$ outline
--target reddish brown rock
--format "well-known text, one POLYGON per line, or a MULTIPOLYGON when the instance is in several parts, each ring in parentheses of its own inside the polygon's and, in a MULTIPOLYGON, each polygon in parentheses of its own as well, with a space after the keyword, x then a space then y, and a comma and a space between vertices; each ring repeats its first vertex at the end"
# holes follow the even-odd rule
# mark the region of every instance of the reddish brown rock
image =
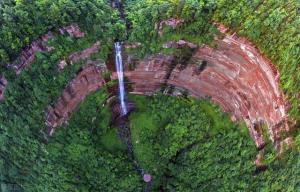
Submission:
POLYGON ((95 43, 90 47, 81 51, 77 52, 74 53, 69 56, 67 60, 63 59, 59 61, 58 66, 59 69, 61 70, 65 68, 68 64, 72 64, 78 62, 78 61, 83 60, 90 58, 90 56, 94 53, 98 52, 100 48, 100 42, 96 41, 98 42, 95 43))
POLYGON ((174 29, 178 27, 184 23, 184 21, 185 20, 181 19, 169 18, 171 19, 161 21, 161 22, 156 24, 155 28, 158 32, 159 36, 162 36, 162 30, 164 26, 169 26, 173 28, 174 29))
MULTIPOLYGON (((33 62, 35 58, 35 54, 38 52, 47 51, 51 51, 55 48, 54 47, 50 47, 46 45, 47 41, 55 36, 52 32, 47 32, 49 33, 45 34, 39 38, 23 49, 21 53, 18 57, 12 64, 8 64, 7 67, 15 70, 16 74, 20 74, 23 70, 33 62)), ((80 32, 80 30, 78 26, 73 24, 74 25, 67 26, 60 29, 59 28, 60 33, 65 34, 63 33, 68 33, 69 36, 74 37, 83 37, 85 33, 80 32)))
POLYGON ((33 62, 35 58, 35 53, 39 52, 44 51, 52 50, 52 48, 47 46, 46 43, 49 39, 53 37, 53 33, 49 32, 48 33, 44 35, 40 38, 34 41, 28 46, 24 49, 22 51, 20 55, 13 63, 8 65, 8 68, 11 68, 15 70, 16 74, 20 74, 22 70, 33 62))
POLYGON ((60 29, 59 30, 60 34, 62 34, 62 35, 66 33, 71 37, 73 37, 80 38, 85 36, 85 34, 83 31, 82 33, 78 25, 77 24, 73 24, 68 26, 63 27, 60 29))
POLYGON ((62 70, 68 65, 66 60, 64 59, 62 60, 60 60, 58 64, 58 68, 61 70, 62 70))
MULTIPOLYGON (((150 95, 154 91, 160 88, 161 84, 165 83, 168 72, 172 62, 173 62, 173 58, 174 57, 170 56, 159 55, 155 57, 150 57, 144 60, 139 62, 132 71, 128 70, 129 69, 128 64, 125 66, 126 70, 125 75, 129 79, 132 84, 132 91, 138 93, 140 92, 145 93, 150 93, 150 95)), ((116 75, 114 72, 112 78, 112 79, 116 79, 116 75)), ((131 61, 126 61, 129 62, 131 61)))
POLYGON ((4 76, 0 76, 0 101, 4 100, 4 93, 8 82, 7 81, 5 77, 4 76))
POLYGON ((98 41, 95 43, 90 47, 82 51, 77 52, 70 55, 68 59, 68 60, 71 64, 79 61, 80 60, 81 60, 89 58, 92 54, 98 52, 100 48, 100 42, 98 41))
POLYGON ((258 149, 264 148, 264 142, 262 136, 261 124, 265 123, 268 127, 269 138, 275 143, 284 138, 281 138, 282 133, 289 130, 287 123, 288 118, 286 101, 278 86, 279 73, 269 60, 260 54, 250 42, 242 38, 235 38, 232 36, 227 36, 222 40, 216 42, 218 46, 214 49, 207 46, 200 48, 195 51, 190 63, 184 68, 180 65, 176 66, 167 79, 168 70, 172 68, 172 59, 164 56, 152 57, 135 63, 136 68, 132 71, 126 71, 125 76, 133 83, 132 87, 134 92, 150 94, 159 88, 161 83, 165 83, 188 90, 190 94, 197 98, 209 97, 225 111, 229 113, 234 120, 244 120, 248 126, 250 134, 255 142, 258 149))
POLYGON ((163 48, 178 48, 187 47, 191 49, 196 49, 197 47, 198 46, 190 42, 183 40, 178 40, 180 41, 175 42, 177 41, 170 41, 163 44, 163 48))
POLYGON ((101 76, 100 72, 104 70, 104 68, 98 65, 98 62, 91 62, 79 70, 75 78, 71 81, 69 83, 64 90, 61 96, 53 105, 49 106, 46 112, 46 124, 49 128, 48 133, 51 137, 56 127, 61 126, 64 122, 68 120, 73 111, 75 110, 78 105, 86 96, 92 92, 97 90, 104 84, 104 80, 101 76))
POLYGON ((142 44, 137 42, 135 43, 124 43, 124 45, 123 45, 125 49, 135 49, 140 47, 141 45, 142 44))

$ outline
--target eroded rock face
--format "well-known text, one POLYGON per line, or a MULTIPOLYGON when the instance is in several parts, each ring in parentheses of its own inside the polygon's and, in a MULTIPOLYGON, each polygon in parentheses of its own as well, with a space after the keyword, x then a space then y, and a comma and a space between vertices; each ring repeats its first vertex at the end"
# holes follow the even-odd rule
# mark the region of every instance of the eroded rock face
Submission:
POLYGON ((81 51, 77 52, 74 53, 69 56, 67 60, 64 59, 60 61, 59 60, 58 67, 61 70, 65 68, 68 64, 72 64, 77 62, 81 60, 84 60, 90 58, 90 56, 94 53, 98 52, 100 48, 100 42, 96 41, 98 42, 95 43, 90 47, 81 51))
POLYGON ((177 65, 166 80, 168 70, 172 64, 170 58, 159 56, 158 58, 154 57, 135 63, 136 68, 132 71, 126 71, 125 75, 133 85, 133 91, 136 92, 149 94, 159 88, 161 83, 165 83, 188 90, 190 94, 197 98, 209 97, 225 111, 232 115, 232 120, 244 120, 248 127, 251 135, 258 149, 262 149, 264 145, 260 124, 265 123, 268 127, 269 137, 275 143, 281 140, 281 134, 289 130, 287 122, 287 106, 283 95, 280 91, 278 87, 279 74, 271 62, 260 54, 251 43, 244 39, 231 36, 227 36, 222 40, 216 42, 218 46, 215 49, 207 46, 202 47, 196 50, 189 63, 185 67, 177 65))
POLYGON ((68 26, 63 27, 60 29, 59 30, 60 34, 64 35, 66 33, 71 37, 81 38, 85 36, 85 34, 83 31, 82 33, 78 25, 77 24, 73 24, 68 26))
POLYGON ((4 100, 4 96, 5 88, 6 90, 7 81, 5 77, 0 75, 0 101, 4 100))
MULTIPOLYGON (((16 74, 20 74, 23 70, 33 62, 35 58, 35 53, 45 51, 50 51, 54 49, 53 47, 50 47, 46 45, 48 40, 54 37, 54 33, 52 32, 47 32, 49 33, 45 34, 39 38, 23 49, 20 55, 12 64, 8 64, 7 67, 15 70, 16 74)), ((59 30, 61 34, 68 33, 69 36, 74 37, 83 37, 85 33, 82 33, 77 25, 73 24, 74 25, 67 26, 60 29, 59 30)))
POLYGON ((98 62, 89 62, 86 66, 82 67, 78 72, 75 78, 71 81, 69 83, 64 90, 61 96, 53 105, 49 106, 46 112, 46 124, 49 128, 47 131, 50 136, 52 135, 54 131, 57 127, 62 125, 65 121, 67 121, 72 113, 81 101, 85 99, 86 96, 92 92, 97 90, 104 84, 104 80, 101 76, 100 72, 105 70, 105 65, 98 62))
POLYGON ((190 42, 183 40, 179 40, 177 41, 170 41, 164 44, 163 43, 163 48, 178 48, 176 49, 180 48, 185 47, 185 46, 191 49, 196 49, 197 47, 198 46, 190 42))
POLYGON ((173 28, 174 29, 178 27, 184 23, 184 21, 185 20, 181 19, 169 18, 171 19, 161 21, 161 22, 156 24, 155 28, 158 32, 159 36, 162 36, 163 34, 163 32, 162 31, 164 26, 168 26, 173 28))
MULTIPOLYGON (((135 64, 132 65, 134 65, 134 69, 133 70, 129 70, 130 68, 128 64, 132 62, 133 61, 129 60, 125 61, 125 71, 125 77, 126 77, 130 80, 132 87, 132 92, 137 93, 152 94, 155 90, 159 89, 162 84, 166 83, 166 79, 168 75, 169 70, 173 61, 173 58, 174 57, 170 56, 159 55, 155 57, 148 57, 147 59, 140 61, 135 64)), ((112 79, 116 79, 116 75, 113 74, 113 75, 112 79)))
POLYGON ((15 70, 16 74, 20 74, 22 71, 24 69, 34 61, 35 57, 35 53, 43 51, 51 51, 52 48, 47 46, 46 43, 47 41, 53 37, 53 33, 49 32, 48 33, 44 35, 40 38, 32 42, 30 45, 23 49, 20 55, 13 63, 8 65, 8 68, 11 68, 15 70))

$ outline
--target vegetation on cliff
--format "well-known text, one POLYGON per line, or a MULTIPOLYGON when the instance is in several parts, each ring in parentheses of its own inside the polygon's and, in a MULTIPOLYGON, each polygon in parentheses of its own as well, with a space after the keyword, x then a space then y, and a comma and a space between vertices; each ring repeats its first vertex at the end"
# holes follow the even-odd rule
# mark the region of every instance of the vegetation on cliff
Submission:
MULTIPOLYGON (((106 60, 115 39, 125 39, 124 24, 119 18, 117 11, 113 10, 106 0, 84 0, 80 1, 68 0, 37 1, 31 0, 7 0, 0 3, 0 75, 4 74, 9 83, 5 92, 5 100, 0 103, 0 191, 6 191, 98 191, 142 191, 142 182, 134 169, 122 143, 118 139, 115 130, 109 128, 109 111, 101 106, 107 93, 103 90, 90 96, 81 105, 67 124, 60 128, 51 139, 47 138, 43 132, 45 128, 44 113, 47 106, 56 100, 68 82, 85 62, 81 61, 68 66, 60 72, 57 67, 59 60, 65 58, 73 52, 83 50, 99 40, 101 44, 101 51, 93 55, 93 59, 106 60), (7 64, 12 62, 24 47, 48 31, 53 31, 72 23, 77 23, 87 35, 81 39, 57 35, 47 43, 55 48, 51 52, 37 53, 35 61, 17 77, 12 70, 4 68, 7 64)), ((148 97, 134 97, 130 98, 138 105, 138 110, 130 116, 134 151, 140 163, 153 177, 153 190, 163 189, 169 191, 235 191, 282 191, 284 186, 285 191, 300 191, 299 175, 300 165, 299 156, 300 136, 295 137, 295 149, 278 158, 272 152, 266 155, 267 170, 254 178, 252 174, 254 170, 253 162, 256 152, 244 126, 230 123, 227 116, 206 101, 195 101, 191 99, 178 99, 160 96, 148 97)), ((248 38, 266 55, 275 63, 281 74, 281 85, 291 104, 290 115, 299 120, 300 67, 299 0, 279 1, 272 0, 268 1, 258 0, 253 1, 219 0, 215 1, 193 0, 124 0, 125 13, 129 23, 129 41, 143 43, 138 54, 143 55, 162 51, 161 47, 166 41, 184 39, 199 45, 211 43, 218 32, 212 23, 216 21, 226 24, 232 31, 248 38), (184 19, 184 23, 177 28, 166 26, 162 28, 162 36, 158 35, 157 26, 161 21, 171 18, 184 19)), ((268 145, 266 150, 273 151, 268 145)))
POLYGON ((0 24, 1 22, 0 33, 1 38, 0 41, 0 64, 4 64, 13 60, 18 54, 22 48, 29 44, 34 40, 38 38, 43 34, 51 30, 54 31, 61 27, 69 25, 71 23, 76 23, 88 33, 93 32, 93 39, 106 39, 105 43, 109 43, 113 41, 119 26, 118 22, 119 22, 118 12, 110 7, 110 5, 104 0, 92 0, 76 1, 70 0, 60 1, 58 0, 46 1, 23 0, 19 1, 9 0, 0 2, 0 24))
MULTIPOLYGON (((253 163, 253 158, 257 153, 253 143, 250 138, 246 127, 242 124, 233 124, 230 120, 228 116, 220 112, 219 108, 205 100, 199 101, 190 98, 182 99, 167 96, 157 95, 149 98, 138 96, 132 96, 131 99, 138 105, 138 110, 130 116, 130 125, 132 133, 132 140, 136 156, 140 163, 153 177, 153 191, 163 190, 164 191, 283 191, 298 191, 300 188, 299 176, 300 172, 299 150, 297 146, 294 150, 286 152, 284 156, 279 157, 275 155, 271 145, 267 146, 265 150, 265 159, 264 163, 268 166, 267 170, 255 176, 255 167, 253 163)), ((299 144, 299 136, 295 140, 295 145, 299 144)))
POLYGON ((193 0, 158 0, 154 1, 150 0, 127 0, 126 3, 127 17, 132 27, 129 40, 133 42, 139 42, 143 44, 140 54, 147 54, 164 50, 161 45, 170 40, 184 39, 200 45, 204 43, 209 44, 213 40, 213 36, 218 34, 212 22, 219 22, 225 24, 230 29, 232 33, 236 32, 240 35, 246 37, 254 43, 259 49, 264 54, 275 64, 280 73, 280 79, 281 87, 286 95, 287 95, 291 105, 290 113, 293 118, 299 119, 300 115, 299 109, 300 75, 300 49, 299 45, 300 39, 299 29, 300 23, 300 17, 299 12, 300 2, 296 0, 282 1, 266 1, 262 0, 250 1, 240 1, 232 0, 228 1, 220 0, 215 1, 193 0), (161 38, 158 34, 158 29, 154 27, 162 21, 170 18, 183 19, 186 23, 174 29, 168 26, 163 28, 164 35, 161 38))

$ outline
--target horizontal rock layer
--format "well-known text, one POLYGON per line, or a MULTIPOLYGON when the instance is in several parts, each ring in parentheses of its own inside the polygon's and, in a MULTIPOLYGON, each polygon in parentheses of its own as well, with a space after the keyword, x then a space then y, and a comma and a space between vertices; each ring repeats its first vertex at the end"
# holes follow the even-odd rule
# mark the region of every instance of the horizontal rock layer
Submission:
POLYGON ((100 42, 96 41, 98 42, 95 43, 90 47, 81 51, 76 52, 70 55, 67 60, 63 60, 59 61, 58 66, 60 70, 64 69, 68 64, 68 63, 72 65, 72 64, 77 62, 81 60, 84 60, 90 58, 90 56, 94 53, 98 52, 100 49, 100 42))
MULTIPOLYGON (((46 44, 48 40, 54 37, 54 33, 52 32, 47 32, 49 33, 45 34, 39 38, 23 49, 20 55, 12 64, 8 64, 7 68, 13 68, 11 69, 15 70, 16 74, 20 74, 25 68, 33 62, 35 58, 35 54, 38 52, 45 51, 50 51, 54 48, 52 47, 48 47, 46 44)), ((75 24, 69 26, 67 26, 60 29, 59 30, 61 34, 63 34, 67 33, 69 36, 74 37, 83 37, 84 33, 80 31, 79 27, 75 24)))
POLYGON ((271 62, 260 54, 251 43, 244 39, 231 36, 227 36, 222 40, 217 40, 217 48, 213 48, 206 46, 196 49, 193 56, 189 62, 177 66, 173 70, 172 64, 172 59, 163 56, 153 57, 141 61, 135 62, 135 69, 132 71, 126 71, 125 75, 132 84, 133 92, 140 93, 150 93, 160 88, 161 82, 188 90, 190 94, 197 98, 209 97, 225 111, 230 114, 233 120, 239 119, 245 121, 249 129, 251 135, 258 149, 263 148, 264 144, 262 135, 261 124, 266 124, 268 127, 269 138, 274 142, 282 139, 281 134, 289 130, 287 123, 287 105, 283 95, 278 88, 278 84, 279 74, 271 62), (171 75, 167 76, 168 72, 171 75), (167 70, 172 69, 172 71, 167 70))
POLYGON ((102 78, 100 73, 104 70, 104 65, 97 62, 89 62, 86 66, 82 67, 73 80, 69 82, 69 83, 64 90, 61 96, 54 104, 49 106, 46 112, 46 125, 49 127, 48 134, 51 135, 53 134, 55 128, 62 125, 66 121, 67 121, 72 113, 81 101, 84 100, 87 95, 96 90, 100 88, 104 83, 104 79, 102 78))

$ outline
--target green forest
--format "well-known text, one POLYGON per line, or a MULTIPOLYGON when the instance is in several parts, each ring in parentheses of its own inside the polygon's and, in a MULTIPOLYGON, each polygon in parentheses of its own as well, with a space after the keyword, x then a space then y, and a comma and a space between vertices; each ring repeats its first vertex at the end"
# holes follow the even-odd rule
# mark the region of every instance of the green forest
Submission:
POLYGON ((141 42, 141 47, 131 52, 140 58, 159 53, 168 54, 186 54, 179 50, 168 50, 160 48, 165 41, 185 39, 198 45, 207 44, 213 46, 214 35, 222 36, 213 23, 218 22, 225 24, 234 33, 247 38, 266 56, 273 62, 280 73, 280 87, 290 103, 289 114, 291 119, 296 120, 293 148, 278 156, 270 140, 265 148, 264 163, 267 167, 266 171, 256 174, 254 161, 257 151, 244 122, 232 122, 228 114, 222 112, 219 106, 214 105, 209 99, 197 100, 187 95, 176 97, 165 96, 161 91, 150 96, 128 95, 128 100, 136 104, 136 108, 128 117, 127 125, 130 129, 134 155, 141 166, 152 175, 151 191, 277 191, 300 191, 300 136, 298 132, 300 116, 300 1, 296 0, 164 0, 120 0, 126 19, 126 23, 120 16, 119 11, 113 8, 108 0, 5 0, 0 2, 0 76, 4 75, 8 82, 4 95, 5 99, 0 102, 0 192, 83 192, 94 191, 127 192, 143 191, 144 183, 133 164, 125 145, 120 139, 116 128, 110 126, 111 114, 109 107, 104 104, 110 95, 108 88, 116 82, 110 82, 99 90, 89 95, 76 109, 67 123, 58 128, 52 137, 45 135, 45 109, 56 101, 70 80, 76 77, 76 73, 87 61, 81 60, 61 70, 56 69, 61 58, 67 58, 71 53, 83 50, 100 40, 101 47, 100 51, 91 55, 92 59, 104 63, 113 51, 113 44, 116 39, 132 43, 141 42), (36 52, 34 61, 18 75, 6 66, 14 61, 25 47, 49 31, 54 32, 54 37, 47 42, 48 46, 55 47, 51 52, 36 52), (158 22, 170 18, 184 19, 185 23, 178 28, 164 27, 164 36, 160 37, 154 27, 158 22), (59 29, 75 22, 86 35, 82 39, 59 34, 59 29))

